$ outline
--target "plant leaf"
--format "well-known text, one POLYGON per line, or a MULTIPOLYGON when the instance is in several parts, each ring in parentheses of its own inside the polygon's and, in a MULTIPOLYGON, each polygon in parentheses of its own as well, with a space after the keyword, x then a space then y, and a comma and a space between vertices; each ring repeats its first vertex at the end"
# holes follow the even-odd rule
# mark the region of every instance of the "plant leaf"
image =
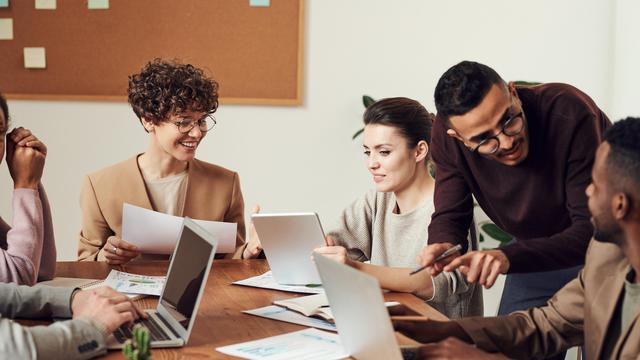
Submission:
POLYGON ((352 136, 352 140, 355 140, 359 135, 363 133, 364 129, 363 127, 362 129, 360 129, 352 136))
POLYGON ((501 229, 496 225, 492 223, 486 223, 481 225, 481 228, 487 235, 503 244, 505 244, 511 241, 513 237, 501 229))
POLYGON ((374 103, 375 103, 375 100, 371 97, 367 95, 363 95, 362 97, 362 101, 365 108, 367 108, 374 103))
POLYGON ((540 82, 533 81, 517 80, 512 82, 515 84, 513 85, 520 86, 524 86, 526 87, 533 86, 541 84, 540 82))

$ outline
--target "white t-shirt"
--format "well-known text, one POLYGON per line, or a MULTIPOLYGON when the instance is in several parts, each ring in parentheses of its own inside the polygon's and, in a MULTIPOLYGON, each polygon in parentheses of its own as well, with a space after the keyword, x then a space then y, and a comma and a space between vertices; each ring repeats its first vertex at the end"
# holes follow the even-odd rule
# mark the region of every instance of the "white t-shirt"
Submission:
POLYGON ((171 215, 181 216, 183 211, 188 180, 187 171, 185 170, 184 172, 164 178, 151 180, 147 179, 143 173, 143 176, 152 204, 156 211, 171 215))

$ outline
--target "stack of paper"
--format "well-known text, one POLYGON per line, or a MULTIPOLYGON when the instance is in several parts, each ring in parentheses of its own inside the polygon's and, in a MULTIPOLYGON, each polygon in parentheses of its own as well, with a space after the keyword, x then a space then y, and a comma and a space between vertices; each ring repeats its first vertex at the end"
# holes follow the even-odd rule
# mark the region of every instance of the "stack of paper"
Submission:
MULTIPOLYGON (((161 254, 172 254, 178 240, 182 225, 183 218, 162 213, 125 203, 123 207, 122 234, 123 239, 137 246, 140 251, 144 253, 161 254)), ((218 243, 215 253, 232 253, 235 249, 237 228, 237 224, 233 223, 199 220, 193 220, 199 225, 212 234, 217 239, 218 243)))

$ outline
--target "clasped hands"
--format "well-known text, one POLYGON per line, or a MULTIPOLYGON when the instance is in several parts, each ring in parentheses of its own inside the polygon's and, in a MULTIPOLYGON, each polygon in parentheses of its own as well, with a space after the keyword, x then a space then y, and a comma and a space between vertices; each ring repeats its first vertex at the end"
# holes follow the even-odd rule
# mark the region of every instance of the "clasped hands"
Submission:
POLYGON ((10 174, 14 182, 14 189, 23 188, 37 190, 42 177, 47 151, 47 146, 28 130, 22 127, 19 127, 6 134, 6 159, 10 174))

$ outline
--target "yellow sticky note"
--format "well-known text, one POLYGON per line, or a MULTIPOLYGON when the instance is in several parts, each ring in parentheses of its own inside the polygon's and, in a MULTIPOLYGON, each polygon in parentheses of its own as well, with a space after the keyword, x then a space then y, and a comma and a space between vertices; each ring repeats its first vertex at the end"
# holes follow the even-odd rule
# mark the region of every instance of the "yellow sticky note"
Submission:
POLYGON ((88 9, 94 9, 92 10, 101 9, 109 9, 109 0, 88 0, 87 7, 88 5, 88 9))
POLYGON ((23 51, 24 53, 24 64, 25 68, 33 68, 42 69, 46 68, 46 62, 45 47, 25 47, 23 51))
POLYGON ((57 7, 56 0, 35 0, 35 9, 55 10, 57 7))
POLYGON ((0 19, 0 40, 12 40, 13 38, 13 19, 9 18, 2 18, 4 19, 0 19))

